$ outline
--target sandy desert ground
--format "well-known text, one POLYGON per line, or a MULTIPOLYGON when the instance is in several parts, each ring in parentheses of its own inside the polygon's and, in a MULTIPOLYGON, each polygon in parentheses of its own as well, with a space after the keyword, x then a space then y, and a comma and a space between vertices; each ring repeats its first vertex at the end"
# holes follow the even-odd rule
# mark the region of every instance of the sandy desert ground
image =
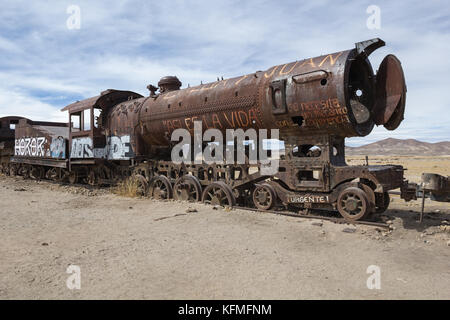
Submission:
MULTIPOLYGON (((381 218, 392 223, 390 230, 369 226, 336 224, 331 222, 236 210, 214 209, 208 206, 170 201, 164 202, 152 200, 120 197, 105 189, 98 190, 0 176, 0 299, 270 299, 420 299, 450 299, 450 204, 426 201, 426 215, 423 225, 417 222, 421 201, 406 203, 394 196, 390 209, 381 218), (79 266, 81 271, 81 289, 69 290, 66 285, 69 265, 79 266), (380 268, 381 289, 367 289, 367 268, 373 264, 380 268)), ((401 163, 408 167, 407 177, 416 182, 423 171, 449 174, 450 158, 405 157, 370 157, 370 163, 401 163)), ((355 164, 364 157, 351 157, 350 164, 355 164)))

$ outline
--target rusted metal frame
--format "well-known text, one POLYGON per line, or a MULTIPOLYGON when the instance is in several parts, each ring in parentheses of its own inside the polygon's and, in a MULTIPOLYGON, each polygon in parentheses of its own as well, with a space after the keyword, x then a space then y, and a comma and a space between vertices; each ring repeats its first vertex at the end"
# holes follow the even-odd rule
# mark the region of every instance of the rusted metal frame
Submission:
POLYGON ((309 160, 303 159, 301 160, 280 160, 279 165, 280 167, 285 168, 285 172, 279 172, 274 176, 278 178, 288 185, 292 190, 301 191, 310 190, 314 191, 329 192, 329 173, 328 175, 329 169, 328 162, 321 160, 315 160, 317 159, 309 160), (311 180, 311 182, 314 182, 315 186, 311 185, 307 185, 307 183, 301 183, 305 181, 299 180, 298 175, 299 171, 320 171, 319 179, 316 181, 311 180))
MULTIPOLYGON (((69 113, 69 129, 70 127, 69 136, 69 151, 68 155, 69 167, 69 171, 73 170, 72 169, 72 165, 87 164, 93 164, 89 161, 80 159, 72 158, 72 153, 73 141, 72 143, 73 138, 88 137, 91 139, 93 145, 94 142, 93 136, 93 105, 83 105, 78 108, 74 109, 68 109, 69 113), (80 112, 80 131, 73 132, 72 129, 71 117, 73 113, 77 113, 80 112), (91 117, 90 122, 90 130, 84 130, 84 110, 88 110, 89 108, 91 117)), ((95 165, 95 160, 94 163, 95 165)))
POLYGON ((421 186, 423 190, 429 191, 434 201, 449 202, 450 200, 450 177, 446 177, 438 174, 430 173, 423 173, 421 179, 422 181, 421 186))
POLYGON ((258 182, 270 178, 270 176, 262 176, 259 171, 252 174, 246 174, 247 167, 255 167, 258 165, 232 165, 226 164, 222 165, 216 164, 207 164, 203 162, 202 164, 192 164, 188 165, 182 164, 174 164, 168 161, 160 161, 157 166, 157 174, 161 174, 165 175, 174 182, 179 176, 172 177, 171 173, 175 171, 179 172, 183 167, 185 175, 190 173, 194 176, 197 177, 202 185, 207 185, 215 181, 222 180, 226 181, 233 188, 239 188, 249 184, 258 182), (229 175, 233 172, 233 169, 241 169, 243 174, 240 179, 235 179, 229 175), (200 169, 204 172, 206 178, 202 179, 199 176, 200 169), (208 171, 213 170, 211 179, 208 176, 208 171), (217 178, 218 174, 225 176, 219 179, 217 178))
POLYGON ((67 160, 47 159, 46 158, 42 159, 36 158, 27 158, 13 157, 10 162, 21 164, 37 165, 44 166, 62 168, 67 168, 67 160))
MULTIPOLYGON (((366 179, 372 182, 376 187, 374 192, 384 192, 390 190, 386 186, 381 183, 376 176, 370 173, 366 166, 349 166, 343 167, 331 166, 331 181, 332 179, 331 189, 335 188, 341 184, 351 181, 355 179, 366 179)), ((400 186, 400 185, 391 188, 394 189, 400 186)))
POLYGON ((270 184, 275 190, 279 199, 286 205, 291 204, 305 204, 300 202, 291 202, 290 200, 291 198, 306 197, 326 197, 324 202, 316 202, 316 204, 327 204, 332 205, 332 203, 336 201, 338 191, 334 190, 330 192, 317 192, 308 190, 302 191, 294 190, 290 190, 281 185, 280 182, 282 180, 270 180, 265 183, 270 184))

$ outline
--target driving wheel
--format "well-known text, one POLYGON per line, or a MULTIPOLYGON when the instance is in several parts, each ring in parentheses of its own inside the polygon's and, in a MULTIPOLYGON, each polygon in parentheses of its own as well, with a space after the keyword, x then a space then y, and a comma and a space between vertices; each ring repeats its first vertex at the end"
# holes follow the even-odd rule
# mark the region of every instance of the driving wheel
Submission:
POLYGON ((370 206, 369 201, 364 191, 359 188, 355 187, 350 187, 343 190, 340 194, 337 201, 337 205, 339 213, 346 219, 352 221, 360 220, 366 216, 370 211, 370 206))
POLYGON ((231 189, 228 185, 221 181, 216 181, 218 182, 214 182, 206 187, 203 193, 203 202, 207 204, 223 206, 229 206, 231 207, 236 205, 236 199, 231 189))
POLYGON ((176 200, 191 201, 201 201, 202 190, 201 185, 199 181, 196 177, 189 175, 185 175, 179 178, 178 178, 174 185, 174 197, 176 200))
POLYGON ((133 177, 133 178, 136 183, 136 194, 139 196, 146 196, 148 191, 148 183, 146 179, 143 175, 137 174, 136 173, 133 177))
POLYGON ((375 212, 378 213, 383 213, 388 209, 390 202, 390 197, 388 192, 383 192, 385 193, 376 194, 376 205, 375 212))
POLYGON ((172 198, 173 193, 171 184, 168 178, 164 176, 160 175, 156 176, 150 181, 149 186, 149 196, 159 200, 169 199, 172 198))
POLYGON ((258 185, 253 192, 253 202, 255 206, 259 209, 264 210, 268 210, 272 208, 275 204, 276 199, 276 195, 274 190, 272 186, 268 184, 261 184, 263 185, 258 185))

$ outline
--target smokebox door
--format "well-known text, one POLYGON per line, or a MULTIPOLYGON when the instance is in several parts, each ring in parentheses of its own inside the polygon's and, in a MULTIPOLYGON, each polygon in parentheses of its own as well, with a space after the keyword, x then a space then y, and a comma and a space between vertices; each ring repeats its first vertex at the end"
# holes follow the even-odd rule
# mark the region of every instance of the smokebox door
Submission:
POLYGON ((384 125, 389 130, 394 130, 399 126, 403 119, 405 107, 406 93, 406 85, 403 70, 400 61, 393 55, 387 55, 383 60, 376 76, 376 94, 375 105, 372 111, 374 121, 378 125, 384 125))

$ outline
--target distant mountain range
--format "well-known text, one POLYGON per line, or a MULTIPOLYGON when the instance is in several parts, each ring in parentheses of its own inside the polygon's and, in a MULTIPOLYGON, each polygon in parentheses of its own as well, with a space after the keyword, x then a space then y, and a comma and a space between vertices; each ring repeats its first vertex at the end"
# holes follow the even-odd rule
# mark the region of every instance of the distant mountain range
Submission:
POLYGON ((422 142, 414 139, 400 139, 388 138, 383 140, 358 147, 346 147, 346 154, 349 155, 411 155, 416 156, 425 155, 429 156, 436 155, 450 155, 450 141, 448 141, 433 143, 422 142))

